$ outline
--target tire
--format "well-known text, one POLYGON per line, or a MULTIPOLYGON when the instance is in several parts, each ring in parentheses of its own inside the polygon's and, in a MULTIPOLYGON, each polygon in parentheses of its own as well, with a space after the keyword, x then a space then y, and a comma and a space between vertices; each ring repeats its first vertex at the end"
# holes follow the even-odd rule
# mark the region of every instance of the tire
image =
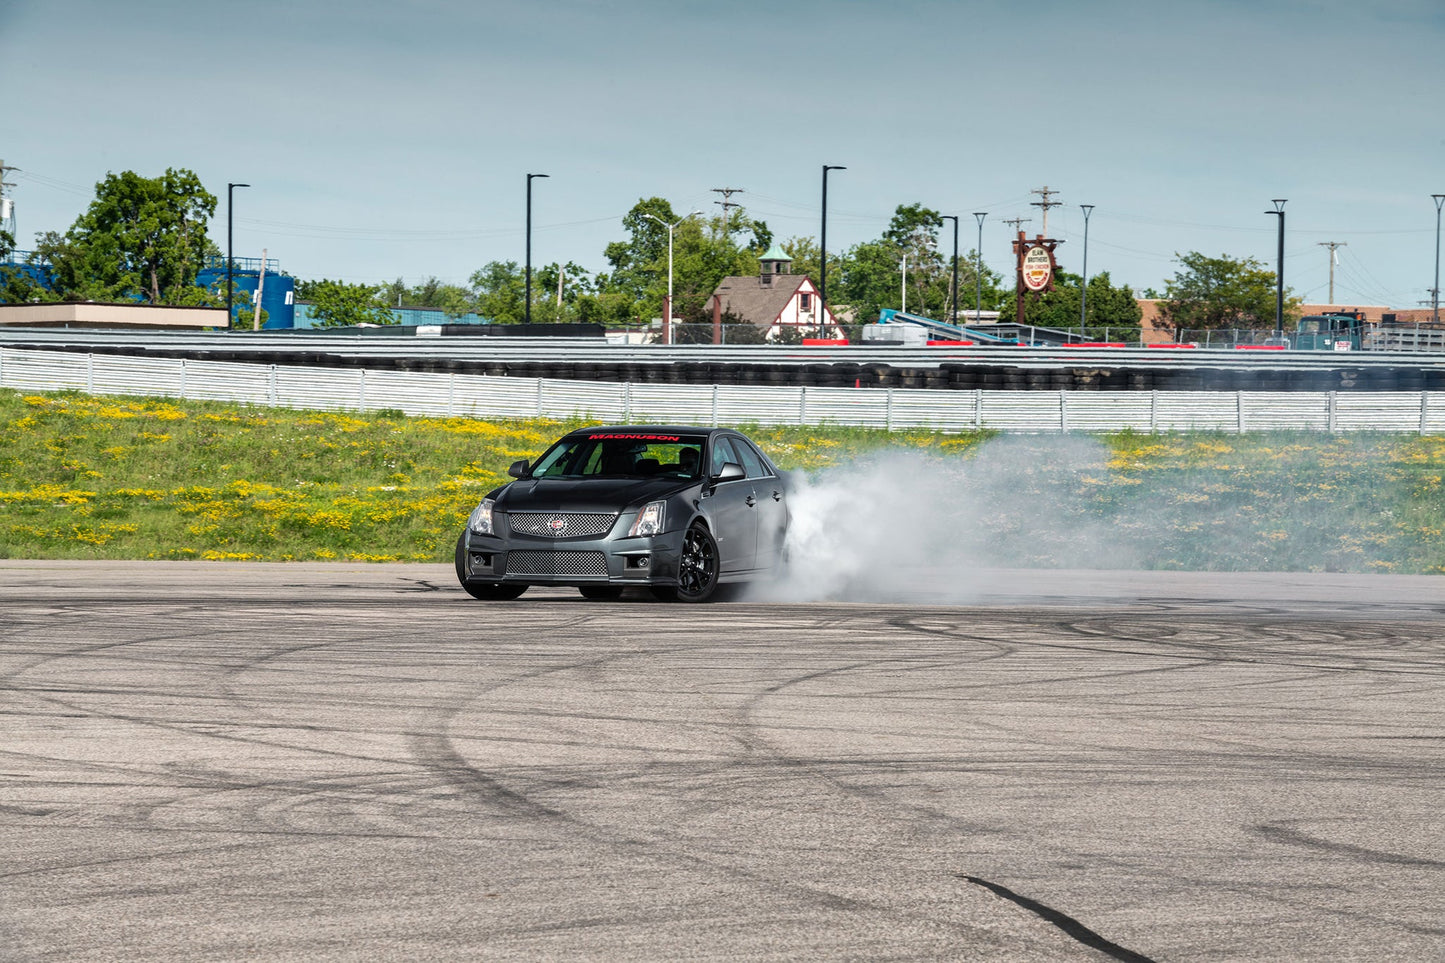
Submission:
POLYGON ((587 586, 579 587, 580 594, 586 599, 598 601, 609 601, 619 599, 622 594, 622 588, 613 586, 597 585, 599 586, 587 586))
POLYGON ((458 580, 463 590, 476 599, 487 601, 506 601, 519 598, 530 586, 513 584, 500 584, 468 583, 465 579, 465 533, 458 538, 455 551, 455 567, 458 580))
POLYGON ((719 555, 717 542, 705 526, 695 523, 685 533, 679 567, 676 597, 678 601, 696 603, 708 601, 717 592, 719 575, 719 555))

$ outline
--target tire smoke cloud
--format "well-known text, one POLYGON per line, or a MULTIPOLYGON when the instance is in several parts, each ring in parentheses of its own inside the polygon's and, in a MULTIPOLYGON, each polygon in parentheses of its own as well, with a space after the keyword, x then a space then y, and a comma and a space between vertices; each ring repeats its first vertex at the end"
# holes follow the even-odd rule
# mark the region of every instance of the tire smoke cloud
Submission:
POLYGON ((890 451, 806 476, 799 472, 789 498, 788 568, 783 580, 750 593, 752 598, 785 601, 905 601, 927 584, 927 597, 934 602, 965 603, 990 591, 989 570, 1004 566, 1073 567, 1082 564, 1113 568, 1134 567, 1128 553, 1109 544, 1107 521, 1087 516, 1078 476, 1091 470, 1103 471, 1109 455, 1101 444, 1085 436, 1057 436, 1046 439, 1003 436, 984 443, 972 458, 930 456, 913 451, 890 451), (1081 557, 1085 550, 1094 557, 1092 564, 1081 557))

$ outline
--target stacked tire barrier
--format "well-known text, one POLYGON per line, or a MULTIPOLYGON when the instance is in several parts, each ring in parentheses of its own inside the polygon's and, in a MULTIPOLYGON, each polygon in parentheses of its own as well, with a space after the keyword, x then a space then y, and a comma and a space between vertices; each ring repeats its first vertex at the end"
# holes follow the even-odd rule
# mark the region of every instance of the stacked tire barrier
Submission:
MULTIPOLYGON (((92 394, 168 397, 323 410, 396 410, 411 415, 493 418, 590 418, 619 423, 695 423, 709 425, 854 425, 888 429, 927 428, 946 431, 992 430, 1014 432, 1214 430, 1235 432, 1279 429, 1335 431, 1376 430, 1445 435, 1445 391, 1335 390, 1175 390, 1116 388, 1101 380, 1085 390, 1036 386, 1024 389, 896 384, 864 387, 861 372, 853 384, 816 385, 766 381, 740 384, 684 382, 682 371, 629 371, 638 378, 627 381, 585 381, 549 376, 475 373, 448 362, 439 371, 434 364, 381 367, 125 356, 67 351, 0 348, 0 388, 21 391, 77 390, 92 394)), ((815 373, 844 381, 852 369, 815 373)))

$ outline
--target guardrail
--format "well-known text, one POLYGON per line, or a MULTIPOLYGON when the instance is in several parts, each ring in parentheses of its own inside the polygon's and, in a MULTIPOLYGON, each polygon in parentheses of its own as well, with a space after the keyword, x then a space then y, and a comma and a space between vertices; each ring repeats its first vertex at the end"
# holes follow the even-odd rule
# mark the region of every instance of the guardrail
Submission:
POLYGON ((496 418, 589 416, 612 422, 792 425, 839 424, 889 429, 929 428, 952 432, 988 429, 1019 433, 1189 430, 1242 431, 1282 429, 1330 431, 1376 430, 1445 435, 1445 392, 1059 391, 949 390, 788 386, 771 387, 599 382, 350 368, 346 369, 163 358, 145 358, 0 347, 0 388, 41 391, 72 389, 99 395, 155 396, 322 410, 399 410, 410 415, 491 417, 496 418))

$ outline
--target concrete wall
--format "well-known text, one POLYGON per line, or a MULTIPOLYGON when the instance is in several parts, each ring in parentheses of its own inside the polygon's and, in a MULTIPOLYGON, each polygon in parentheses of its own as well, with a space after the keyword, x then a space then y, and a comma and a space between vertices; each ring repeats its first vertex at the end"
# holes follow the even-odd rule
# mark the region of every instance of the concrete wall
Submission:
POLYGON ((55 326, 197 330, 208 328, 227 328, 225 308, 183 307, 83 302, 67 303, 41 303, 0 305, 0 325, 55 326))

